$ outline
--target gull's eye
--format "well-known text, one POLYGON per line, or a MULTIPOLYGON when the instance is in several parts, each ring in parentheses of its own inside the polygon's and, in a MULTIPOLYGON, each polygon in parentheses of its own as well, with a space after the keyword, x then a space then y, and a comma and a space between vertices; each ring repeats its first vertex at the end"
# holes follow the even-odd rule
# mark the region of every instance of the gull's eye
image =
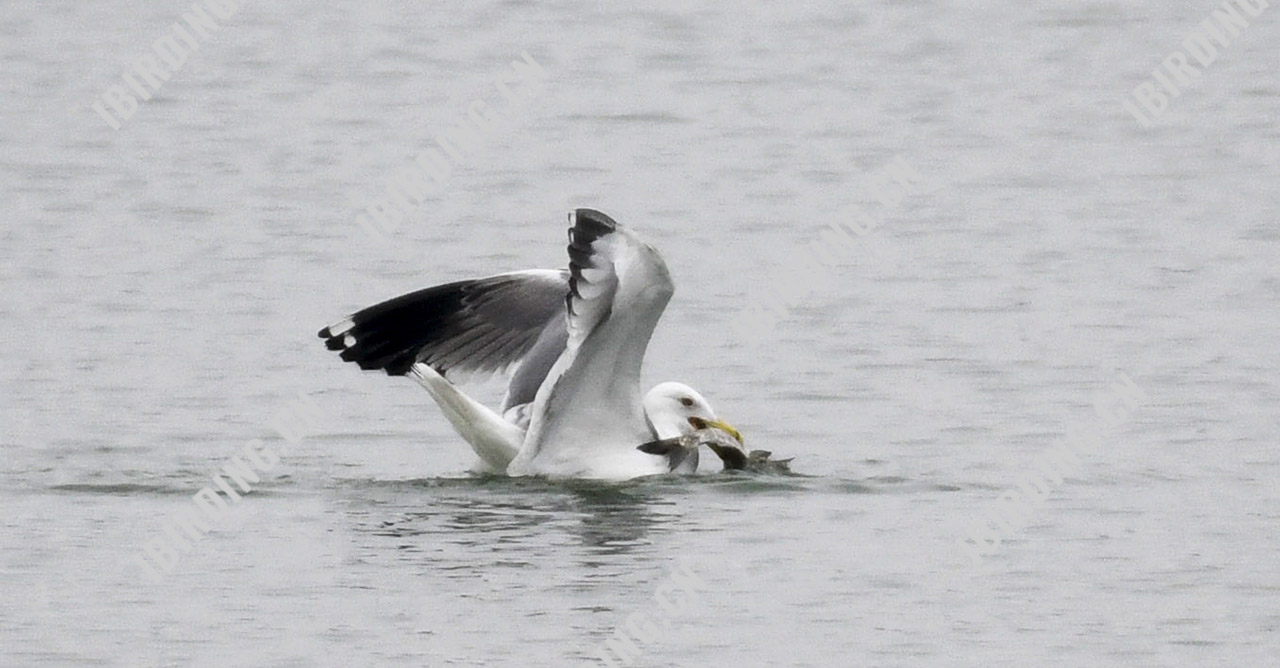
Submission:
POLYGON ((680 400, 681 404, 686 407, 690 407, 694 405, 694 400, 689 397, 681 397, 680 400))

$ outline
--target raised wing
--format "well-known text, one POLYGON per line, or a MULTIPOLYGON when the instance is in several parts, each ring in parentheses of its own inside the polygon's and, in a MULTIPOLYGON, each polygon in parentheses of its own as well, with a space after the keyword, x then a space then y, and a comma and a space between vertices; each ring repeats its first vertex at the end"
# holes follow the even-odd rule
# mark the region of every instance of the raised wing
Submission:
POLYGON ((416 363, 425 363, 447 378, 460 373, 488 373, 502 371, 524 360, 512 379, 504 409, 532 401, 548 370, 564 349, 568 334, 563 305, 570 288, 570 273, 563 270, 530 270, 456 282, 415 291, 361 310, 319 332, 329 349, 340 351, 342 360, 357 363, 363 369, 383 370, 389 375, 404 375, 416 363))
POLYGON ((550 370, 534 401, 529 428, 520 452, 508 470, 514 474, 583 475, 608 478, 617 470, 622 478, 635 474, 636 458, 649 458, 660 471, 666 468, 661 458, 636 451, 636 445, 653 439, 643 413, 639 374, 651 334, 674 291, 669 272, 659 253, 603 213, 580 208, 571 215, 569 287, 566 299, 568 330, 568 346, 550 370))

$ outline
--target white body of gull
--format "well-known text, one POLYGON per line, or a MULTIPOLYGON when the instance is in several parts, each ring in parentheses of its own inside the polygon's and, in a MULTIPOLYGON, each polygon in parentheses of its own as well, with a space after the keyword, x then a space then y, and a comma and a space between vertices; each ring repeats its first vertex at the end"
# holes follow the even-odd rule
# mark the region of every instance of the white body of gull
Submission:
POLYGON ((427 389, 457 432, 471 445, 486 471, 565 478, 623 479, 670 472, 691 473, 697 468, 697 453, 676 460, 636 449, 638 444, 694 433, 691 418, 737 432, 717 419, 707 400, 690 388, 674 381, 660 384, 641 397, 640 372, 649 339, 674 290, 667 267, 657 251, 598 210, 579 209, 570 215, 569 270, 527 270, 426 288, 371 306, 321 330, 319 334, 345 360, 392 375, 410 375, 427 389), (464 394, 450 378, 459 373, 512 371, 500 413, 464 394))

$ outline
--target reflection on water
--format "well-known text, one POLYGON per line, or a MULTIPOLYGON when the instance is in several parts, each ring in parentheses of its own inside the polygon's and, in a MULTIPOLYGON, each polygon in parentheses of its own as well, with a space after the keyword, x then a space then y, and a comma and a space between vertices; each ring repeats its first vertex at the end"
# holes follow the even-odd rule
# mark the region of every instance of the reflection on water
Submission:
POLYGON ((422 554, 427 561, 474 564, 477 559, 497 565, 524 566, 541 555, 586 566, 598 565, 616 557, 653 547, 653 534, 682 519, 677 502, 663 494, 663 485, 628 484, 614 485, 575 482, 563 483, 517 479, 437 479, 393 483, 351 482, 340 488, 350 529, 370 537, 392 538, 395 549, 422 554), (442 550, 443 543, 457 549, 442 550))
POLYGON ((753 499, 776 498, 781 503, 796 495, 926 494, 958 490, 957 486, 915 482, 893 476, 853 480, 796 474, 783 477, 736 472, 692 477, 651 479, 622 483, 606 483, 479 476, 398 481, 347 480, 333 491, 349 531, 373 554, 394 550, 399 561, 414 555, 429 568, 469 570, 483 563, 497 567, 527 567, 556 562, 589 568, 620 565, 618 558, 630 556, 637 564, 662 555, 662 534, 690 530, 717 532, 724 528, 707 518, 753 499))

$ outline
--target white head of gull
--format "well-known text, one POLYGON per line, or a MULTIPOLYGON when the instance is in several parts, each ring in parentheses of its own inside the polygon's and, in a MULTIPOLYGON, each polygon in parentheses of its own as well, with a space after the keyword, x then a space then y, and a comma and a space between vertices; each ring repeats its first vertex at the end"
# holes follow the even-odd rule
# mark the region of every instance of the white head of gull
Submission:
POLYGON ((737 431, 718 420, 706 399, 681 383, 660 383, 641 398, 640 371, 649 339, 674 289, 667 267, 657 251, 601 212, 580 208, 570 215, 568 270, 526 270, 429 287, 363 309, 318 332, 330 350, 340 351, 342 360, 392 375, 409 375, 426 388, 449 421, 480 458, 480 470, 517 476, 536 475, 558 478, 620 479, 697 469, 697 454, 678 460, 636 449, 641 443, 693 434, 691 418, 711 423, 736 435, 737 431), (458 376, 479 373, 511 372, 501 410, 495 411, 466 395, 453 382, 458 376))

